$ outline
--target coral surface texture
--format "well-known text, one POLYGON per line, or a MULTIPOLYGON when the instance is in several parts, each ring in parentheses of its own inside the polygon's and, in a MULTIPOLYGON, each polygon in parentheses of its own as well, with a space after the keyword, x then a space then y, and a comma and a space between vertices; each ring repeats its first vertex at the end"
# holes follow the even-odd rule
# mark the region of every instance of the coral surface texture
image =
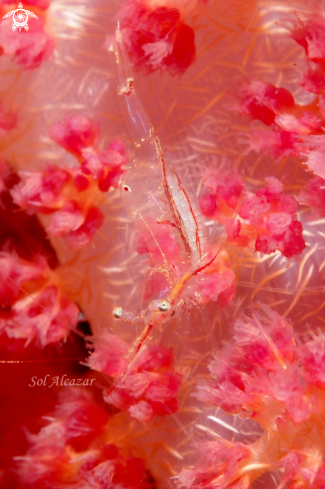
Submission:
POLYGON ((325 0, 24 0, 0 0, 0 487, 6 489, 325 489, 325 0))

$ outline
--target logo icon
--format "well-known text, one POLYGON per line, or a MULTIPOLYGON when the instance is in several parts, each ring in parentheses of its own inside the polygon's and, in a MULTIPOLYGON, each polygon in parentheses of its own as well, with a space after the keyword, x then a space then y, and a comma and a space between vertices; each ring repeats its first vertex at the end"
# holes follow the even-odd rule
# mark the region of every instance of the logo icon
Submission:
POLYGON ((29 15, 31 17, 38 18, 34 13, 28 10, 23 9, 23 4, 19 2, 18 9, 8 12, 3 18, 7 18, 11 16, 13 17, 13 21, 12 30, 14 31, 18 28, 20 32, 23 27, 27 32, 29 29, 28 23, 28 19, 29 15))

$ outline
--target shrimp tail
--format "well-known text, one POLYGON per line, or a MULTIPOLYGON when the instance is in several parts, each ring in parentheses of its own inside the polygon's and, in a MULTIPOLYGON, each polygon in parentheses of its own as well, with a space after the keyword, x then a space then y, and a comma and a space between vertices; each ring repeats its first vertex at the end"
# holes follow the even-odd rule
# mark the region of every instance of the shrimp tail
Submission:
POLYGON ((142 104, 136 93, 134 77, 132 71, 132 65, 123 42, 122 34, 119 23, 116 30, 115 49, 116 60, 119 88, 119 92, 121 104, 121 109, 136 146, 138 148, 145 146, 150 142, 153 150, 154 150, 154 143, 152 135, 152 127, 142 104))

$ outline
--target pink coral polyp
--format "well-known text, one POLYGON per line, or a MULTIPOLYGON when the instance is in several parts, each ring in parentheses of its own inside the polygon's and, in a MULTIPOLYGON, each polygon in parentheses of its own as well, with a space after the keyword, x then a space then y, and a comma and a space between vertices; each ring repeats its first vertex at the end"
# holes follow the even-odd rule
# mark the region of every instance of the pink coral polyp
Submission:
POLYGON ((109 487, 127 487, 131 489, 150 489, 149 479, 150 475, 146 469, 144 459, 123 456, 117 446, 113 444, 102 444, 99 448, 96 438, 102 435, 109 419, 107 413, 95 403, 90 394, 84 390, 77 388, 71 388, 62 392, 53 417, 47 418, 48 424, 36 435, 27 434, 28 441, 31 445, 26 455, 21 457, 16 457, 19 467, 19 475, 22 482, 37 487, 45 487, 49 485, 53 487, 71 489, 83 489, 90 488, 105 489, 109 487))
POLYGON ((28 284, 33 281, 33 282, 42 281, 46 276, 48 269, 45 261, 41 260, 37 263, 28 262, 19 258, 16 254, 1 252, 0 255, 0 266, 2 273, 2 278, 0 282, 0 301, 2 310, 7 307, 11 307, 17 299, 23 296, 23 291, 28 289, 28 284), (27 289, 23 288, 27 285, 27 289))
MULTIPOLYGON (((255 311, 250 318, 245 316, 237 320, 234 330, 235 347, 226 346, 223 352, 216 354, 215 359, 209 366, 212 376, 216 378, 216 384, 204 383, 198 386, 197 396, 201 399, 221 406, 224 410, 235 413, 239 413, 246 409, 251 410, 252 416, 256 418, 253 413, 257 411, 263 416, 260 410, 263 405, 265 395, 278 397, 280 387, 278 373, 285 367, 287 370, 294 360, 293 330, 281 317, 267 307, 263 306, 260 311, 255 311), (266 371, 270 372, 262 383, 262 378, 266 371), (272 379, 273 374, 277 380, 272 379), (257 410, 257 405, 261 406, 257 410)), ((293 365, 289 383, 292 381, 292 376, 296 375, 297 366, 293 365)), ((292 386, 291 390, 287 391, 288 396, 298 386, 292 386)))
POLYGON ((184 72, 193 62, 195 58, 195 46, 194 39, 195 35, 193 30, 181 20, 180 11, 176 8, 169 8, 162 6, 152 9, 147 5, 141 2, 130 0, 125 8, 121 13, 121 23, 123 38, 127 47, 131 60, 138 66, 144 66, 149 72, 159 68, 164 70, 168 70, 174 74, 184 72))
POLYGON ((132 369, 126 373, 128 346, 122 339, 105 332, 93 341, 93 351, 88 360, 88 364, 92 369, 100 371, 118 380, 117 384, 108 390, 104 390, 104 401, 123 410, 127 409, 131 416, 143 422, 148 422, 156 415, 165 415, 178 410, 178 404, 176 398, 177 393, 181 386, 182 376, 173 369, 173 351, 160 345, 152 345, 141 350, 141 354, 133 364, 132 369))
POLYGON ((52 126, 49 132, 50 137, 58 144, 68 151, 76 155, 81 156, 84 149, 93 146, 97 140, 98 134, 96 127, 90 118, 80 115, 72 115, 74 116, 69 116, 52 126))
MULTIPOLYGON (((194 294, 198 297, 201 305, 208 303, 210 301, 216 302, 224 307, 234 300, 235 290, 234 284, 235 280, 235 275, 232 269, 226 252, 220 252, 212 264, 197 275, 196 286, 196 293, 193 289, 194 294)), ((194 296, 192 300, 196 300, 194 296)))
POLYGON ((268 83, 257 80, 252 80, 250 84, 242 87, 239 94, 239 104, 238 109, 240 113, 248 115, 253 119, 259 120, 267 125, 271 125, 275 120, 276 115, 283 112, 283 111, 294 107, 295 102, 293 97, 289 91, 283 88, 278 88, 268 83))
POLYGON ((264 150, 266 150, 274 157, 278 160, 288 156, 299 156, 300 154, 298 147, 299 140, 296 134, 281 129, 277 126, 272 126, 272 130, 271 132, 258 128, 253 128, 252 133, 248 135, 248 148, 258 153, 264 150))
POLYGON ((66 236, 67 242, 70 246, 77 248, 82 248, 89 244, 89 243, 93 238, 96 232, 102 225, 104 221, 104 215, 102 211, 96 207, 90 207, 84 217, 84 221, 81 226, 76 229, 72 229, 66 236))
POLYGON ((32 209, 39 212, 50 212, 61 207, 62 201, 61 192, 64 186, 71 178, 71 176, 67 170, 54 166, 50 166, 42 172, 26 172, 28 171, 19 172, 19 176, 22 181, 11 190, 11 194, 16 204, 23 208, 32 209))
POLYGON ((56 285, 48 283, 51 272, 43 259, 35 257, 35 262, 26 262, 14 254, 6 253, 1 253, 0 262, 5 273, 0 289, 0 305, 1 309, 0 322, 0 332, 12 338, 25 340, 25 346, 34 341, 41 349, 46 345, 66 340, 72 328, 76 327, 78 320, 79 308, 62 294, 56 285))
POLYGON ((30 296, 17 302, 12 308, 13 314, 12 318, 7 320, 5 329, 8 337, 25 339, 27 344, 36 339, 40 346, 43 347, 48 344, 56 343, 62 340, 65 341, 71 329, 75 327, 78 321, 78 315, 79 311, 77 306, 65 298, 61 296, 56 286, 50 285, 38 293, 30 296))
POLYGON ((218 481, 224 482, 221 487, 241 487, 250 488, 252 484, 262 473, 279 469, 279 487, 301 488, 314 487, 319 489, 324 487, 324 465, 322 461, 322 440, 317 437, 311 442, 305 431, 307 425, 311 431, 307 434, 317 431, 322 419, 321 407, 324 401, 324 392, 325 380, 323 369, 325 354, 324 335, 322 331, 312 332, 298 336, 294 332, 291 324, 267 306, 259 305, 253 308, 249 316, 244 315, 236 321, 233 332, 233 342, 229 342, 215 354, 214 359, 209 366, 211 380, 201 379, 197 386, 196 398, 234 414, 239 414, 241 418, 249 418, 259 423, 264 430, 255 442, 244 445, 231 443, 223 438, 202 447, 203 458, 191 469, 182 471, 178 477, 180 487, 210 487, 209 481, 218 477, 218 481), (217 459, 211 458, 211 450, 214 446, 218 453, 217 459), (228 474, 232 483, 228 486, 228 474), (219 463, 222 468, 218 471, 219 463))
POLYGON ((305 74, 304 73, 303 78, 300 83, 306 90, 312 93, 316 93, 317 94, 321 92, 325 89, 325 80, 324 73, 319 66, 312 67, 314 68, 309 68, 305 74))
POLYGON ((237 171, 227 169, 223 165, 213 168, 206 174, 204 183, 211 193, 203 195, 200 200, 200 204, 203 214, 224 225, 229 242, 235 242, 239 247, 254 246, 254 250, 267 254, 271 254, 278 250, 287 258, 298 257, 306 246, 302 236, 303 230, 301 223, 296 220, 297 205, 294 198, 284 193, 282 183, 274 177, 265 178, 267 185, 257 190, 255 194, 246 189, 237 171))
POLYGON ((92 120, 88 117, 80 115, 66 116, 66 118, 52 126, 49 132, 51 138, 62 147, 76 156, 80 164, 81 173, 78 171, 74 179, 76 188, 81 191, 88 187, 86 176, 91 176, 94 180, 98 181, 98 187, 101 192, 107 192, 111 186, 116 188, 125 166, 129 160, 124 143, 120 140, 113 140, 104 151, 99 150, 97 143, 99 133, 92 120))
POLYGON ((47 228, 48 232, 54 236, 64 236, 77 229, 81 227, 85 223, 85 218, 81 210, 75 201, 69 201, 64 204, 62 208, 54 214, 49 227, 47 228))
POLYGON ((32 69, 36 68, 44 61, 50 58, 55 48, 55 44, 54 40, 46 31, 44 27, 45 21, 40 17, 37 19, 29 18, 28 22, 30 28, 27 34, 23 31, 17 35, 17 32, 13 32, 11 28, 12 19, 9 19, 1 22, 0 29, 0 45, 3 54, 12 56, 15 61, 25 69, 32 69))
POLYGON ((71 247, 82 248, 88 244, 102 225, 104 220, 104 215, 98 207, 103 201, 101 194, 108 191, 112 187, 117 187, 121 176, 128 161, 128 156, 124 143, 119 140, 113 140, 103 152, 97 146, 97 131, 94 124, 90 118, 77 115, 67 117, 58 123, 54 124, 50 130, 50 135, 52 139, 73 154, 77 159, 79 164, 75 168, 54 166, 46 166, 42 172, 32 171, 19 172, 20 181, 11 190, 11 194, 16 204, 27 210, 51 215, 47 230, 50 235, 64 237, 71 247))
POLYGON ((315 209, 317 215, 324 216, 325 214, 325 180, 319 177, 315 177, 309 181, 305 189, 300 192, 298 197, 298 201, 310 207, 315 209))
POLYGON ((325 20, 322 15, 310 14, 300 14, 296 13, 296 15, 292 22, 293 25, 290 29, 292 38, 305 49, 306 56, 312 61, 317 62, 322 60, 325 56, 325 20))

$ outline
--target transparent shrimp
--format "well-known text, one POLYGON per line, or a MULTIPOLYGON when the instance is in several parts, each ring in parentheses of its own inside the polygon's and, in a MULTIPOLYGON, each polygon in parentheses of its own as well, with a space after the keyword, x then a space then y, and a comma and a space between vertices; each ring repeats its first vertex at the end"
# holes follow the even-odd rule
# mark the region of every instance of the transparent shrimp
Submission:
MULTIPOLYGON (((138 352, 151 330, 169 319, 187 300, 186 291, 191 278, 208 266, 212 262, 207 243, 207 238, 202 217, 185 187, 173 167, 169 158, 164 155, 160 142, 136 93, 128 56, 123 45, 121 33, 118 25, 116 33, 116 43, 114 47, 119 80, 119 95, 121 99, 121 107, 136 146, 136 157, 124 173, 120 183, 120 190, 127 209, 135 222, 147 245, 151 258, 151 263, 148 277, 155 275, 156 279, 167 286, 161 287, 161 292, 143 308, 140 316, 145 325, 144 331, 136 341, 133 351, 138 352), (166 232, 174 251, 172 255, 166 251, 166 232)), ((131 314, 123 311, 121 307, 115 307, 114 316, 129 321, 131 314)))

